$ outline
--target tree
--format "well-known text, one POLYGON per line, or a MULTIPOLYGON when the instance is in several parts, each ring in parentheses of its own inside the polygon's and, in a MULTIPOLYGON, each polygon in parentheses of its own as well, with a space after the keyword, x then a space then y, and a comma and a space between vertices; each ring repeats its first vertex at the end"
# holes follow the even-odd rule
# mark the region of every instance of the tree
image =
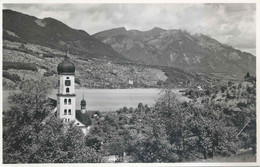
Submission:
POLYGON ((4 153, 4 163, 29 162, 29 157, 23 157, 24 153, 28 151, 33 144, 36 138, 34 138, 41 128, 41 124, 40 124, 49 113, 51 109, 49 103, 46 99, 46 94, 49 86, 43 85, 44 81, 30 81, 26 81, 21 83, 20 87, 22 92, 14 94, 9 97, 9 101, 11 105, 11 109, 3 114, 3 125, 4 129, 3 133, 4 153))
POLYGON ((196 119, 192 119, 189 123, 189 127, 190 127, 192 132, 197 138, 198 148, 203 154, 204 159, 211 158, 215 155, 219 155, 224 156, 229 155, 235 152, 237 148, 235 144, 237 140, 236 135, 236 129, 232 124, 230 125, 230 118, 224 115, 222 107, 213 103, 208 103, 202 108, 195 110, 194 115, 196 119))
POLYGON ((220 88, 222 93, 223 93, 227 90, 227 86, 221 86, 220 88))
POLYGON ((157 102, 155 107, 155 111, 154 111, 162 124, 164 125, 166 133, 168 137, 167 138, 169 142, 169 144, 174 145, 175 153, 177 153, 179 158, 177 161, 182 161, 187 160, 190 151, 187 151, 188 147, 188 145, 186 141, 186 139, 190 134, 189 130, 187 128, 187 124, 189 120, 191 117, 191 111, 192 113, 191 105, 186 102, 184 103, 179 102, 176 98, 175 94, 170 90, 172 89, 166 89, 162 92, 161 96, 157 102))
POLYGON ((228 87, 231 87, 233 84, 231 81, 228 81, 228 87))
POLYGON ((43 81, 26 81, 21 83, 20 88, 21 88, 21 92, 14 94, 10 96, 11 109, 8 111, 3 113, 3 163, 43 163, 50 162, 48 163, 63 162, 101 162, 100 154, 93 149, 86 146, 84 140, 84 136, 82 131, 72 124, 65 126, 57 119, 51 111, 53 109, 46 97, 49 86, 43 81))
POLYGON ((223 113, 223 108, 219 105, 212 103, 207 103, 200 107, 195 106, 193 103, 180 103, 177 99, 173 98, 173 93, 167 92, 160 98, 161 100, 156 103, 155 110, 154 112, 158 114, 158 117, 164 125, 166 131, 167 137, 171 145, 174 145, 175 151, 179 157, 178 161, 188 161, 195 160, 201 158, 207 159, 212 157, 217 154, 222 156, 229 155, 235 152, 237 147, 236 142, 236 132, 237 128, 232 124, 230 126, 231 119, 223 113))
POLYGON ((75 83, 79 84, 80 86, 81 84, 81 83, 79 78, 75 78, 75 83))
POLYGON ((241 89, 242 87, 242 83, 240 82, 238 86, 238 89, 241 89))
POLYGON ((118 156, 122 155, 125 150, 125 147, 123 143, 121 142, 113 142, 109 144, 108 149, 110 154, 115 155, 120 155, 118 156))
POLYGON ((144 107, 142 103, 139 103, 138 105, 138 109, 140 109, 144 107))
POLYGON ((175 162, 178 160, 178 156, 175 152, 174 150, 174 146, 170 144, 167 140, 167 136, 164 128, 156 122, 151 121, 150 123, 146 122, 145 123, 146 126, 144 128, 140 123, 135 126, 137 126, 137 130, 132 130, 127 134, 129 134, 128 143, 128 150, 130 155, 134 158, 134 162, 175 162))
POLYGON ((244 78, 245 79, 250 78, 250 73, 248 71, 244 78))

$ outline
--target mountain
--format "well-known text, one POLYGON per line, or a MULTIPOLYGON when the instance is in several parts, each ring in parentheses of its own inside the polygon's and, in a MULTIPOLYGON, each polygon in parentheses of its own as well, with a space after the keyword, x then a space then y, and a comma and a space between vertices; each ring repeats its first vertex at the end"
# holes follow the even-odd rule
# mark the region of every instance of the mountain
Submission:
MULTIPOLYGON (((83 30, 76 30, 71 28, 59 21, 52 18, 39 19, 35 17, 9 10, 3 10, 3 85, 4 89, 15 89, 19 88, 19 83, 27 79, 40 80, 43 78, 55 88, 57 85, 57 65, 63 60, 67 49, 70 60, 76 65, 76 82, 78 86, 92 88, 117 88, 140 87, 161 87, 165 85, 171 85, 183 87, 193 86, 197 84, 201 85, 205 84, 204 80, 210 82, 205 76, 187 72, 173 67, 168 67, 147 65, 134 62, 128 60, 110 46, 93 37, 83 30)), ((111 31, 106 35, 118 35, 127 32, 123 27, 119 30, 111 31)), ((133 31, 133 35, 136 33, 133 31)))
POLYGON ((89 35, 86 31, 73 29, 61 22, 52 18, 47 18, 41 19, 14 11, 10 10, 3 10, 3 39, 11 41, 25 43, 30 43, 64 51, 68 48, 69 53, 83 56, 84 57, 89 57, 102 58, 114 60, 117 59, 122 60, 126 60, 126 59, 113 50, 110 46, 103 43, 89 35))
POLYGON ((206 74, 221 75, 223 76, 228 75, 242 78, 247 72, 255 75, 256 71, 256 57, 250 53, 242 52, 230 46, 225 45, 210 37, 202 34, 191 35, 190 33, 180 30, 167 30, 156 27, 148 31, 131 30, 127 31, 124 27, 100 32, 92 36, 111 46, 115 50, 126 58, 130 60, 146 64, 163 66, 176 67, 185 70, 200 72, 206 74))

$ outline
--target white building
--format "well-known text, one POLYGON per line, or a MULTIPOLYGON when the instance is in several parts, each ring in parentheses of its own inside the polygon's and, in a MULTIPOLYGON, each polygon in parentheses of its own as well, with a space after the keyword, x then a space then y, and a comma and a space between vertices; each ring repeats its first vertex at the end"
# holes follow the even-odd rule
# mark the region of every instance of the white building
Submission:
POLYGON ((128 83, 129 85, 133 85, 133 80, 129 80, 128 83))

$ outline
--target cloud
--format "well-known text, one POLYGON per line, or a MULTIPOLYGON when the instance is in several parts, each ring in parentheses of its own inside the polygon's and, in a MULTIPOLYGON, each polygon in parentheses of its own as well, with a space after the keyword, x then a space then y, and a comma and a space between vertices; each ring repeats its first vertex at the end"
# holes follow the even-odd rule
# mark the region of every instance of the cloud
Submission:
POLYGON ((143 31, 151 29, 154 27, 160 27, 166 29, 183 29, 193 34, 200 33, 208 35, 223 43, 233 46, 235 48, 255 54, 256 40, 256 4, 227 4, 229 3, 219 4, 213 3, 215 4, 4 4, 3 7, 14 10, 41 18, 48 17, 52 17, 63 22, 69 26, 76 29, 82 29, 91 34, 108 29, 119 27, 126 27, 126 29, 137 29, 143 31))

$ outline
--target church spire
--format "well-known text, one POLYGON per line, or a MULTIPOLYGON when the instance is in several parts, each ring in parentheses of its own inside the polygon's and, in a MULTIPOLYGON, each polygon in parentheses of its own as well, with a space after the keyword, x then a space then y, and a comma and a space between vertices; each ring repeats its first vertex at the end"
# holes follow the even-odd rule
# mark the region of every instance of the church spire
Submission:
POLYGON ((69 59, 68 54, 68 48, 66 43, 65 48, 65 59, 69 59))

